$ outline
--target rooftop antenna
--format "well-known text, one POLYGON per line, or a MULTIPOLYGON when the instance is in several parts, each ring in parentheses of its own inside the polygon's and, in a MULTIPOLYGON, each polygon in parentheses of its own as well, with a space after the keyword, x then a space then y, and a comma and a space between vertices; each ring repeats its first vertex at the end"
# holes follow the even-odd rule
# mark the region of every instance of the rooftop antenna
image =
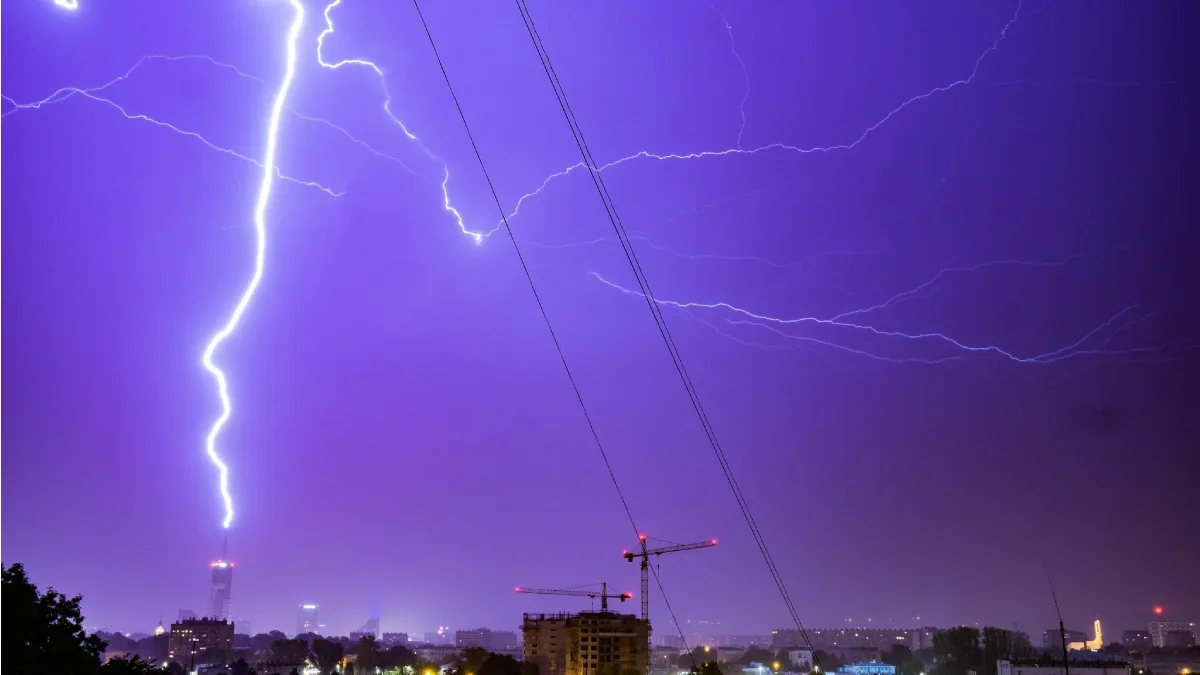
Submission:
POLYGON ((223 561, 227 560, 228 538, 227 533, 224 538, 222 550, 221 560, 223 561))
POLYGON ((1064 675, 1069 675, 1069 661, 1067 643, 1065 629, 1059 605, 1045 558, 1043 557, 1043 565, 1048 583, 1050 588, 1054 604, 1059 621, 1060 638, 1061 642, 1064 661, 1064 675))

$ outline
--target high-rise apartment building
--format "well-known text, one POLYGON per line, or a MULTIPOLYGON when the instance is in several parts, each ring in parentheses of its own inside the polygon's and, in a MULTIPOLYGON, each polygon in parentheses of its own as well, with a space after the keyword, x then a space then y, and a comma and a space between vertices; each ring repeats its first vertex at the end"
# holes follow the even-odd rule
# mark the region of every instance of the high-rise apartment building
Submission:
POLYGON ((1158 621, 1149 623, 1148 630, 1151 636, 1153 646, 1161 648, 1168 647, 1194 645, 1196 625, 1194 622, 1171 621, 1158 621))
POLYGON ((231 589, 234 563, 224 560, 219 560, 211 564, 211 587, 206 618, 227 620, 231 618, 231 589))
POLYGON ((180 621, 172 624, 168 643, 170 659, 182 664, 205 663, 210 657, 215 660, 224 659, 233 648, 234 632, 234 624, 224 619, 201 618, 180 621))
POLYGON ((589 612, 574 614, 525 614, 522 626, 524 646, 523 651, 524 661, 538 664, 539 675, 599 675, 632 669, 644 674, 648 672, 650 625, 635 615, 621 614, 605 611, 589 612))
POLYGON ((304 604, 299 607, 297 615, 297 635, 308 633, 316 633, 318 629, 318 605, 314 604, 304 604))

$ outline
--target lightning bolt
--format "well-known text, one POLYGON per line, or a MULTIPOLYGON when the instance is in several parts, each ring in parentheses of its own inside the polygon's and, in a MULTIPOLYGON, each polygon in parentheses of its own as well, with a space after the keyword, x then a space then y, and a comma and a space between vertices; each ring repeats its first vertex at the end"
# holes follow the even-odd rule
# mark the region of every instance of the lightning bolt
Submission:
MULTIPOLYGON (((1115 350, 1082 347, 1089 341, 1135 310, 1136 304, 1126 307, 1070 344, 1048 352, 1026 356, 1021 356, 996 345, 975 345, 965 343, 943 333, 933 332, 912 333, 880 329, 867 323, 853 323, 834 318, 807 316, 785 318, 759 313, 725 302, 712 302, 678 301, 651 297, 652 301, 662 306, 688 311, 695 310, 716 310, 725 311, 744 318, 726 320, 732 325, 751 325, 770 330, 787 339, 812 343, 835 349, 840 349, 883 361, 900 362, 940 363, 948 359, 898 359, 880 356, 874 353, 849 347, 842 343, 805 336, 797 336, 783 331, 780 327, 806 324, 868 334, 878 337, 918 342, 930 341, 944 343, 956 350, 970 354, 993 354, 1018 363, 1029 364, 1046 364, 1086 355, 1107 354, 1126 354, 1161 350, 1156 347, 1143 347, 1115 350)), ((628 295, 645 298, 641 292, 622 286, 592 271, 591 276, 605 285, 628 295)))
MULTIPOLYGON (((234 65, 222 62, 203 54, 168 55, 155 54, 143 56, 124 73, 101 85, 89 88, 63 87, 39 100, 23 103, 6 96, 1 97, 13 106, 0 115, 0 119, 24 110, 38 110, 47 106, 64 102, 75 96, 79 96, 108 105, 130 120, 144 121, 178 134, 196 139, 212 149, 263 168, 260 162, 228 148, 218 145, 196 132, 182 129, 173 124, 139 114, 131 114, 121 105, 99 94, 127 80, 148 63, 160 61, 167 62, 198 61, 207 63, 219 69, 229 71, 241 78, 263 84, 263 79, 242 70, 234 65)), ((416 173, 398 158, 378 150, 364 141, 356 137, 343 127, 323 118, 303 115, 289 106, 287 111, 302 120, 327 126, 370 153, 394 163, 411 173, 416 173)), ((340 196, 345 193, 334 191, 314 181, 303 181, 284 174, 276 167, 277 176, 291 182, 319 189, 332 196, 340 196)))
MULTIPOLYGON (((711 150, 682 153, 660 153, 644 150, 622 157, 599 166, 589 167, 582 161, 546 177, 538 188, 521 196, 509 218, 510 220, 518 215, 521 206, 524 202, 541 194, 552 182, 585 168, 599 173, 618 167, 635 160, 678 161, 735 156, 750 156, 773 151, 783 151, 803 155, 850 150, 855 148, 902 111, 926 99, 969 85, 976 80, 983 61, 999 47, 1018 18, 1023 4, 1023 0, 1018 3, 1011 19, 1003 26, 998 36, 976 59, 971 71, 967 77, 935 87, 906 99, 864 130, 855 138, 840 144, 804 147, 781 142, 777 142, 746 149, 739 146, 720 150, 711 150)), ((500 223, 486 235, 492 234, 501 227, 500 223)))
POLYGON ((427 157, 441 164, 444 176, 441 185, 444 210, 454 218, 461 232, 470 237, 477 245, 496 230, 486 233, 474 231, 468 228, 462 215, 452 204, 448 186, 450 179, 450 172, 448 163, 430 150, 422 140, 407 128, 404 123, 391 109, 392 98, 384 71, 375 63, 366 59, 350 58, 334 62, 326 61, 323 54, 325 39, 335 32, 331 11, 341 5, 342 0, 333 0, 324 10, 325 29, 318 35, 316 54, 317 61, 320 66, 331 70, 337 70, 347 66, 356 66, 368 69, 377 77, 384 95, 383 110, 388 119, 399 128, 408 139, 416 143, 427 157))
POLYGON ((747 122, 745 107, 750 95, 750 81, 749 72, 743 59, 737 50, 733 29, 725 13, 712 4, 708 5, 721 19, 725 27, 729 40, 731 52, 742 71, 744 82, 744 93, 739 105, 739 111, 741 119, 741 124, 737 138, 737 148, 742 148, 742 142, 747 122))
POLYGON ((297 56, 297 45, 306 14, 299 0, 288 0, 296 13, 287 34, 285 74, 275 95, 267 126, 267 137, 262 176, 254 210, 255 252, 253 272, 250 280, 232 311, 225 325, 212 336, 203 353, 202 363, 215 379, 222 411, 211 427, 205 442, 206 452, 219 473, 219 485, 225 512, 223 527, 229 528, 235 515, 228 483, 228 468, 217 452, 216 443, 221 431, 231 416, 232 410, 226 375, 213 361, 214 354, 220 345, 233 334, 240 322, 262 279, 266 252, 266 228, 265 217, 274 184, 276 154, 280 121, 295 75, 297 56))

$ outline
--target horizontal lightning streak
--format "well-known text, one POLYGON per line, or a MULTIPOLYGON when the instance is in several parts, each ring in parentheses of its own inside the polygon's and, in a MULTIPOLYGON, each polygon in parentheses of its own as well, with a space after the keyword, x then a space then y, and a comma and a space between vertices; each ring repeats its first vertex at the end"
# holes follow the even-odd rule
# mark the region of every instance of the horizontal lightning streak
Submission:
MULTIPOLYGON (((111 100, 77 88, 72 93, 107 105, 116 110, 128 120, 144 121, 169 130, 180 135, 196 139, 211 149, 236 158, 252 164, 261 169, 266 168, 263 163, 255 159, 214 143, 198 133, 178 127, 173 124, 159 120, 143 114, 136 114, 128 112, 125 108, 111 100)), ((284 180, 304 186, 316 188, 329 195, 336 197, 341 196, 345 193, 332 190, 317 182, 298 179, 282 173, 276 165, 271 168, 275 175, 284 180)))
MULTIPOLYGON (((783 318, 758 313, 724 302, 684 302, 651 297, 656 304, 683 310, 697 309, 726 311, 745 317, 739 321, 743 324, 765 327, 772 323, 779 332, 778 326, 815 325, 868 333, 875 336, 910 341, 935 341, 947 344, 955 349, 971 353, 989 353, 1001 356, 1015 362, 1028 364, 1041 363, 1050 363, 1090 353, 1101 353, 1100 350, 1082 350, 1082 345, 1135 309, 1136 305, 1128 306, 1071 344, 1052 351, 1032 356, 1019 356, 996 345, 969 345, 942 333, 932 332, 918 332, 912 333, 880 329, 868 324, 852 323, 835 319, 810 316, 783 318)), ((589 274, 606 285, 628 295, 646 298, 640 291, 627 288, 609 280, 597 273, 593 272, 589 274)), ((1104 354, 1123 354, 1158 350, 1153 347, 1103 351, 1104 354)), ((806 339, 840 349, 845 347, 839 344, 831 344, 810 338, 784 335, 793 339, 806 339)), ((892 360, 869 353, 864 354, 880 360, 892 360)), ((941 362, 921 359, 916 361, 928 363, 941 362)))
MULTIPOLYGON (((913 96, 892 109, 876 122, 868 127, 850 142, 826 146, 803 147, 781 142, 772 143, 748 149, 737 147, 720 150, 699 151, 686 153, 659 153, 643 150, 596 167, 587 167, 584 162, 579 162, 546 177, 538 188, 521 196, 517 201, 509 219, 516 217, 525 201, 539 195, 555 180, 569 175, 579 169, 586 168, 599 172, 603 172, 638 159, 650 159, 659 161, 678 160, 691 160, 739 155, 749 156, 771 151, 785 151, 803 155, 853 149, 865 141, 868 137, 902 111, 914 104, 934 96, 970 84, 976 80, 981 65, 985 58, 997 49, 1020 14, 1023 0, 1018 3, 1012 18, 1003 26, 998 36, 977 58, 970 74, 966 77, 944 85, 934 87, 924 93, 913 96)), ((502 225, 498 225, 483 236, 487 236, 498 230, 502 225)))
MULTIPOLYGON (((89 88, 65 87, 58 89, 45 98, 27 103, 19 103, 8 97, 3 97, 14 106, 0 115, 0 119, 23 110, 37 110, 45 106, 64 102, 73 96, 80 95, 115 106, 113 101, 95 95, 129 79, 132 75, 148 63, 158 61, 174 62, 191 61, 201 61, 220 69, 227 70, 244 79, 265 85, 264 79, 239 69, 236 65, 219 61, 209 55, 201 54, 169 55, 153 54, 142 57, 124 73, 101 85, 89 88)), ((399 159, 377 149, 366 142, 356 137, 343 127, 323 118, 303 115, 289 106, 286 110, 298 118, 311 123, 319 123, 336 131, 352 142, 379 157, 395 163, 410 173, 416 173, 399 159)), ((209 146, 222 152, 244 158, 238 154, 205 141, 209 146)), ((156 122, 177 131, 174 126, 145 118, 138 118, 156 122)), ((199 136, 190 132, 178 132, 187 135, 199 136)), ((126 114, 127 118, 134 119, 126 114)))

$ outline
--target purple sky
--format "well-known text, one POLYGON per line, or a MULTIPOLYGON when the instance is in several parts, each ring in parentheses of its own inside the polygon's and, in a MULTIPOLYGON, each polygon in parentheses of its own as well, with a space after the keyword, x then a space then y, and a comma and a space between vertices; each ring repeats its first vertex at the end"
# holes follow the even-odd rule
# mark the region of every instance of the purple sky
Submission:
MULTIPOLYGON (((1179 620, 1200 617, 1195 571, 1200 393, 1194 227, 1198 104, 1195 2, 1026 1, 994 2, 710 4, 706 2, 535 2, 531 8, 598 161, 650 154, 726 153, 690 159, 633 158, 603 173, 660 299, 734 305, 663 310, 806 626, 991 623, 1039 633, 1055 621, 1041 561, 1051 568, 1069 628, 1100 618, 1110 631, 1144 626, 1155 603, 1179 620)), ((513 585, 563 587, 601 581, 636 591, 637 570, 618 555, 635 541, 505 235, 474 243, 442 206, 442 176, 469 229, 491 230, 498 216, 410 3, 345 0, 324 45, 327 60, 370 59, 385 71, 394 111, 436 159, 386 118, 380 81, 368 68, 321 69, 315 51, 323 4, 308 4, 295 80, 278 138, 282 173, 329 189, 278 180, 267 212, 267 273, 239 329, 216 355, 229 377, 235 411, 218 444, 228 463, 237 517, 230 532, 235 616, 292 632, 297 604, 316 601, 331 632, 346 632, 377 612, 385 630, 517 625, 521 611, 587 608, 587 602, 513 595, 513 585)), ((82 2, 74 13, 45 0, 3 4, 3 561, 26 563, 35 582, 84 596, 88 624, 144 631, 183 607, 204 611, 210 561, 220 554, 223 510, 203 440, 220 407, 200 352, 227 318, 253 267, 253 213, 271 103, 285 66, 288 2, 82 2), (101 87, 149 55, 206 55, 243 73, 200 59, 150 59, 110 88, 20 110, 62 87, 101 87), (204 139, 123 115, 105 100, 204 139)), ((719 621, 727 633, 788 627, 784 611, 642 302, 593 277, 634 285, 587 175, 575 170, 523 202, 513 225, 638 523, 649 535, 678 542, 720 538, 718 548, 663 558, 661 575, 680 620, 719 621)), ((431 1, 425 11, 505 207, 580 160, 513 4, 431 1)), ((650 606, 659 634, 671 630, 656 590, 650 606)))

